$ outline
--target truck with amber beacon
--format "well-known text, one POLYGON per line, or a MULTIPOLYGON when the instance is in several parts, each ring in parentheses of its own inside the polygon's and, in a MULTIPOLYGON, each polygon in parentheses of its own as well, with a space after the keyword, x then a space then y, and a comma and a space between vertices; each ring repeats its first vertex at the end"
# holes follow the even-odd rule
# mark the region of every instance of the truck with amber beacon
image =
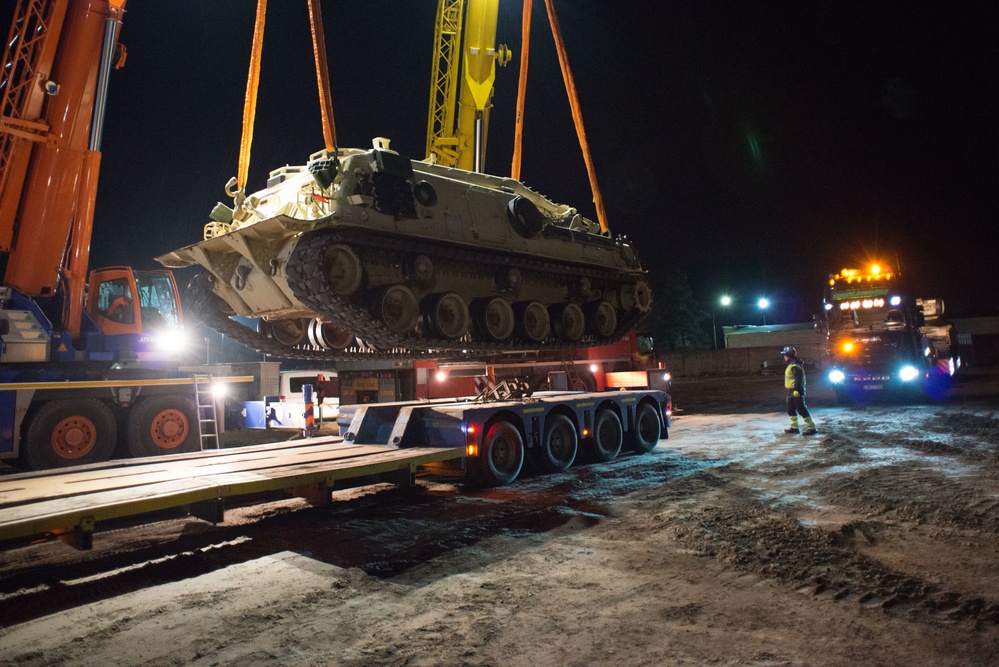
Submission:
POLYGON ((827 335, 830 356, 828 378, 840 403, 847 404, 879 396, 940 398, 946 395, 950 382, 960 365, 954 328, 944 318, 944 302, 940 299, 916 298, 901 273, 873 264, 866 269, 845 268, 830 277, 824 293, 824 312, 819 323, 827 335))

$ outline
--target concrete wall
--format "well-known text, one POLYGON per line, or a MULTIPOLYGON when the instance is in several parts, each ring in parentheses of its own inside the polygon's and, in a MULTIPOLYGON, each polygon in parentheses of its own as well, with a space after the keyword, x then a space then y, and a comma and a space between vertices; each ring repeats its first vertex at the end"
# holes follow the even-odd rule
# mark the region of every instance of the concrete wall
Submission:
MULTIPOLYGON (((686 377, 720 375, 739 375, 782 372, 785 364, 779 353, 779 347, 768 346, 762 347, 733 348, 720 350, 697 350, 660 353, 660 358, 673 377, 686 377)), ((823 345, 810 344, 796 348, 807 368, 821 368, 826 364, 823 345)))

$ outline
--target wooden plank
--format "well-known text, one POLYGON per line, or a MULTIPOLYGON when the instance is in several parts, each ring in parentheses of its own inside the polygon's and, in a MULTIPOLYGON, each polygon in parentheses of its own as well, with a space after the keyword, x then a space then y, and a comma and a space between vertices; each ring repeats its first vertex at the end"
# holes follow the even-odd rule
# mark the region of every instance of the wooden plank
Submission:
POLYGON ((81 472, 56 474, 8 483, 0 481, 0 507, 33 501, 34 499, 63 497, 168 481, 182 477, 199 476, 232 472, 257 470, 334 459, 347 459, 382 452, 384 446, 355 446, 341 442, 286 448, 267 449, 249 453, 237 451, 226 457, 210 456, 166 462, 158 459, 146 465, 81 472))
POLYGON ((255 445, 172 454, 167 454, 150 457, 119 459, 67 468, 65 473, 53 470, 17 473, 0 477, 0 485, 11 481, 46 477, 56 474, 82 473, 94 471, 123 469, 163 462, 209 458, 218 456, 227 457, 239 454, 325 444, 344 441, 340 436, 323 436, 310 439, 299 438, 255 445))
POLYGON ((382 447, 380 452, 344 460, 327 460, 252 471, 225 472, 177 479, 63 498, 51 499, 0 509, 0 540, 16 539, 74 527, 83 523, 139 514, 204 501, 321 483, 335 489, 335 481, 414 468, 423 464, 459 458, 465 454, 461 449, 387 449, 382 447))

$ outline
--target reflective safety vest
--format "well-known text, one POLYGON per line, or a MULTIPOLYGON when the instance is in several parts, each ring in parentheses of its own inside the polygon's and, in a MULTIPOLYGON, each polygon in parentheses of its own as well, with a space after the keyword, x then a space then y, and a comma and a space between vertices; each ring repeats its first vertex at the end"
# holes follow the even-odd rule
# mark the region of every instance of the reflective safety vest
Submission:
POLYGON ((792 390, 795 389, 796 382, 794 370, 795 368, 799 369, 801 381, 800 386, 798 389, 803 392, 805 387, 806 378, 803 365, 800 360, 792 360, 787 365, 785 369, 785 387, 792 390))

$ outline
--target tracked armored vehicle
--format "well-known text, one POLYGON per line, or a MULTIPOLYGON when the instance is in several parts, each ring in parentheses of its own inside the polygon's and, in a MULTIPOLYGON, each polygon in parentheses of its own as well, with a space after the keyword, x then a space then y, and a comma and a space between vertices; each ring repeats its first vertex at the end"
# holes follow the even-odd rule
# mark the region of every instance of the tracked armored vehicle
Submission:
POLYGON ((376 139, 371 150, 347 149, 313 154, 306 166, 289 166, 271 172, 267 188, 237 201, 235 209, 217 205, 202 241, 157 258, 170 269, 196 265, 205 267, 192 281, 189 311, 214 328, 252 348, 283 357, 341 359, 362 356, 448 356, 454 354, 562 348, 606 344, 621 338, 652 308, 651 289, 632 246, 625 238, 613 238, 568 206, 553 203, 517 181, 413 160, 388 149, 388 141, 376 139), (231 314, 259 320, 256 332, 229 318, 231 314))

